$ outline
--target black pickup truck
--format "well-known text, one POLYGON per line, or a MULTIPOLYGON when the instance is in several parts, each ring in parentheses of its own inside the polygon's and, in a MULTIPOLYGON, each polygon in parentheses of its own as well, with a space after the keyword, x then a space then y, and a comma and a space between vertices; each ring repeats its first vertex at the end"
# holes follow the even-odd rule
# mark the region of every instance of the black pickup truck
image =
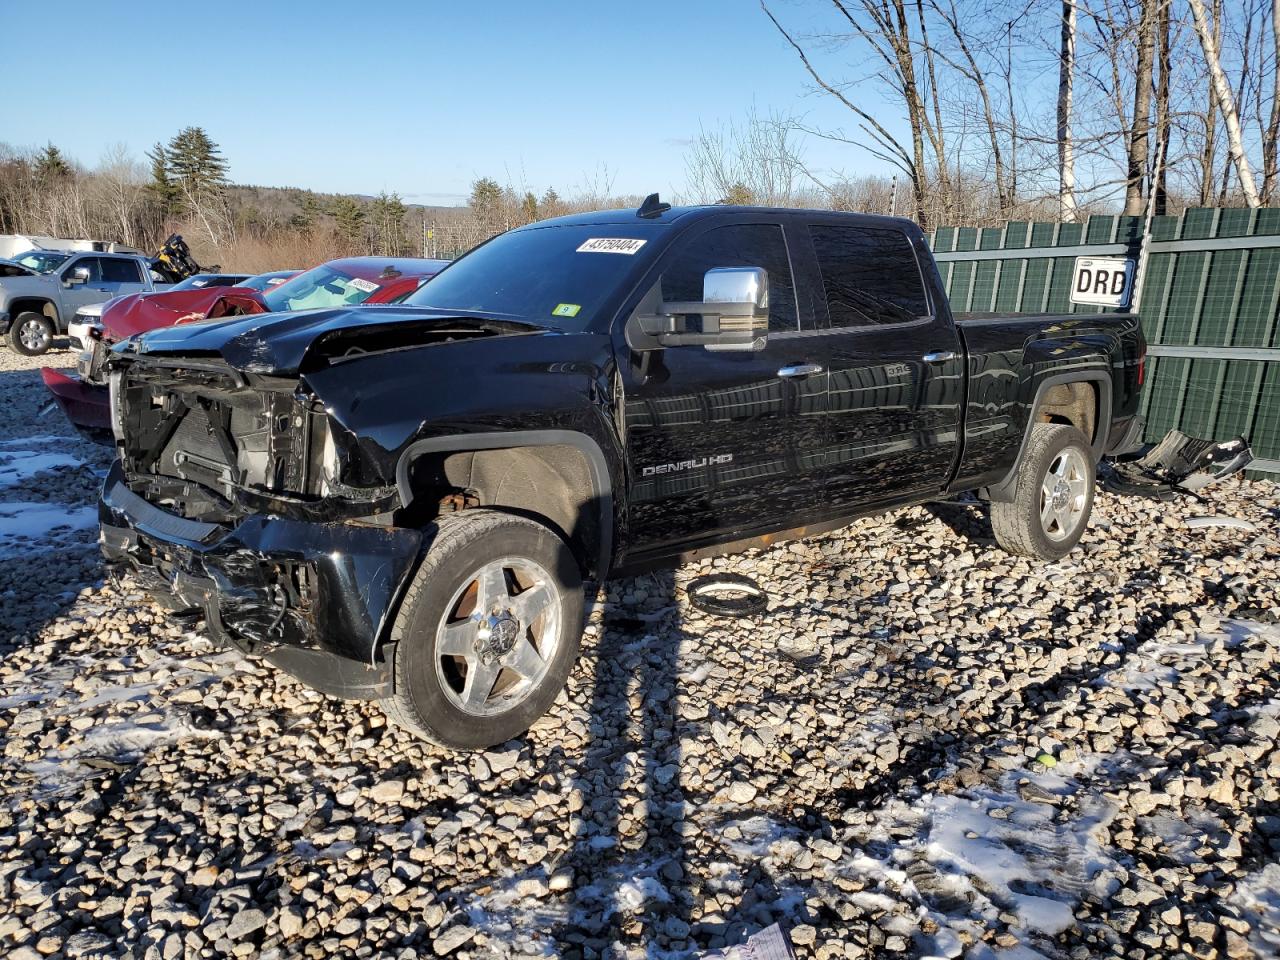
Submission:
POLYGON ((111 409, 119 454, 101 498, 102 546, 108 561, 131 570, 172 608, 203 613, 211 633, 337 696, 379 698, 396 722, 444 746, 475 749, 517 736, 550 707, 577 657, 584 607, 583 584, 709 553, 837 527, 856 517, 974 490, 990 502, 995 537, 1006 550, 1051 562, 1075 546, 1089 519, 1097 460, 1135 445, 1145 346, 1136 317, 1122 315, 952 317, 923 234, 907 220, 853 214, 731 207, 670 208, 651 197, 640 208, 548 220, 502 234, 453 263, 400 306, 256 316, 157 330, 121 344, 110 361, 111 409))

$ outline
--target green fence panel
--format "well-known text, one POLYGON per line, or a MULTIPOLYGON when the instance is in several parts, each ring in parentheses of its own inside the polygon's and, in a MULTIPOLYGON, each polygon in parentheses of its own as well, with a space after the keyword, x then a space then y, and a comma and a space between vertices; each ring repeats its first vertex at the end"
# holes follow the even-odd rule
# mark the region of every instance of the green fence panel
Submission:
MULTIPOLYGON (((1280 209, 1192 208, 1179 216, 1152 217, 1150 239, 1157 246, 1148 253, 1140 309, 1144 334, 1153 346, 1196 348, 1207 355, 1194 357, 1149 357, 1142 409, 1148 424, 1146 439, 1155 440, 1174 427, 1197 435, 1223 438, 1242 433, 1250 438, 1258 458, 1280 462, 1280 356, 1245 359, 1212 355, 1215 350, 1241 348, 1280 350, 1280 246, 1270 246, 1280 234, 1280 209), (1159 244, 1175 242, 1174 249, 1160 249, 1159 244)), ((1108 249, 1104 255, 1138 256, 1144 217, 1101 215, 1081 224, 1011 221, 1002 228, 942 227, 932 237, 934 252, 1007 251, 1007 257, 945 260, 938 266, 954 308, 959 312, 1094 313, 1107 308, 1069 303, 1074 256, 1036 256, 1047 248, 1123 244, 1128 250, 1124 255, 1108 249)))

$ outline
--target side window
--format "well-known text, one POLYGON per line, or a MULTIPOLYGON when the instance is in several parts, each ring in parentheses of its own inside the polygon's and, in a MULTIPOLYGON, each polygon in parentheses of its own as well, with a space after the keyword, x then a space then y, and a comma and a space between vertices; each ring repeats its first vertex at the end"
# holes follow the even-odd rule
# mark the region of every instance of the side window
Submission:
POLYGON ((77 269, 86 269, 89 273, 88 283, 92 284, 102 282, 102 276, 99 257, 81 257, 72 261, 68 266, 64 268, 60 276, 65 282, 77 269))
POLYGON ((820 270, 832 328, 841 328, 901 323, 928 314, 928 305, 919 268, 910 243, 905 234, 890 228, 814 224, 808 228, 820 270))
POLYGON ((796 331, 798 326, 793 278, 782 229, 779 225, 737 224, 716 228, 690 241, 677 253, 673 262, 665 269, 661 279, 663 298, 668 301, 696 301, 702 299, 704 274, 714 267, 754 266, 766 269, 769 279, 769 330, 775 332, 796 331))
POLYGON ((102 263, 102 279, 106 282, 133 283, 142 283, 142 278, 138 261, 120 258, 103 258, 102 263))

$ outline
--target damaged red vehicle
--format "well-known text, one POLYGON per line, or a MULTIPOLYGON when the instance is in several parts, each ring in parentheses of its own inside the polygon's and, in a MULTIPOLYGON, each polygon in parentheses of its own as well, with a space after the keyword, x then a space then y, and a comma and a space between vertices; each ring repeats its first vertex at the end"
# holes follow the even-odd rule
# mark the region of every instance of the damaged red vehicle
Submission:
POLYGON ((201 288, 157 294, 128 296, 113 302, 102 312, 101 327, 90 336, 78 361, 78 373, 72 374, 50 367, 42 368, 41 377, 58 405, 74 426, 92 435, 110 432, 110 418, 107 382, 101 371, 103 363, 114 344, 153 329, 247 315, 398 302, 446 266, 447 260, 366 256, 333 260, 299 274, 287 281, 260 291, 247 286, 201 288))

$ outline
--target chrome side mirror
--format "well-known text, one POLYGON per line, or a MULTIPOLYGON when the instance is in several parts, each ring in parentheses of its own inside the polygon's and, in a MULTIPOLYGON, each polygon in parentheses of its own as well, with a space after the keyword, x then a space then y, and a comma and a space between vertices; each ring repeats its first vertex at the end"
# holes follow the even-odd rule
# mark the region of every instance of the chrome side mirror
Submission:
POLYGON ((85 267, 78 267, 73 269, 66 281, 67 286, 81 285, 87 283, 90 278, 90 271, 85 267))
POLYGON ((709 269, 704 275, 702 301, 667 301, 652 304, 647 311, 643 304, 633 319, 638 327, 632 345, 639 349, 692 345, 700 345, 711 351, 757 351, 764 348, 768 332, 768 272, 761 267, 722 267, 709 269), (687 329, 688 316, 701 316, 701 330, 693 333, 687 329))

